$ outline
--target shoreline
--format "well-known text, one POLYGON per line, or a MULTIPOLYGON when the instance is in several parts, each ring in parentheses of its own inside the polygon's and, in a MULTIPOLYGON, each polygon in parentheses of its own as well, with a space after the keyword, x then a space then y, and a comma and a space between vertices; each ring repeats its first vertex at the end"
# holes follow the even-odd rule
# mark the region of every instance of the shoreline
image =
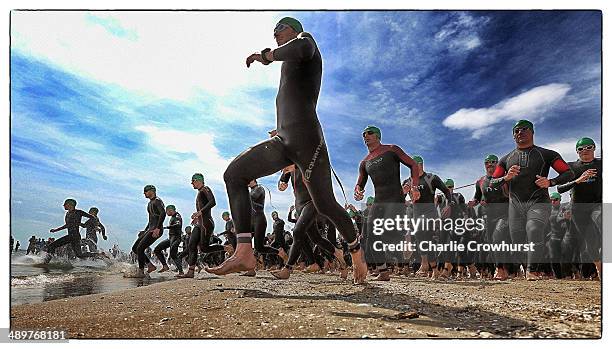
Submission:
POLYGON ((556 280, 495 282, 491 281, 461 281, 445 282, 394 276, 390 282, 371 282, 367 285, 354 286, 336 275, 306 274, 295 271, 289 280, 277 280, 267 272, 259 272, 256 278, 242 277, 236 274, 224 277, 203 273, 192 279, 173 280, 136 288, 29 304, 11 306, 11 329, 67 329, 69 338, 570 338, 601 338, 601 283, 593 281, 556 280))

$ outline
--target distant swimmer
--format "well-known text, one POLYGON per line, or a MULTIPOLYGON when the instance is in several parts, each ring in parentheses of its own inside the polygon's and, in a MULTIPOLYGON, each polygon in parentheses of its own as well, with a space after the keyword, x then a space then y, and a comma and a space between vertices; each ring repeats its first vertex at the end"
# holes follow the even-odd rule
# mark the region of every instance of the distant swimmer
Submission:
POLYGON ((66 199, 63 205, 64 208, 67 212, 65 216, 65 223, 63 226, 49 230, 53 233, 66 229, 68 230, 68 235, 62 237, 49 244, 47 247, 47 254, 43 263, 48 264, 55 253, 55 250, 60 247, 65 245, 70 244, 76 256, 80 258, 94 257, 100 254, 89 252, 82 252, 81 245, 81 236, 79 232, 82 218, 86 217, 90 219, 94 219, 94 216, 79 209, 76 209, 77 202, 73 199, 66 199))
POLYGON ((86 242, 89 248, 89 252, 97 252, 97 245, 98 239, 97 235, 99 231, 100 232, 104 240, 107 240, 106 231, 104 225, 100 221, 98 217, 99 209, 95 207, 91 207, 89 210, 89 214, 91 214, 94 218, 88 220, 83 224, 80 225, 86 229, 86 242))
POLYGON ((165 207, 163 202, 157 195, 155 185, 145 185, 143 192, 145 196, 149 201, 147 207, 148 217, 149 217, 147 225, 138 235, 138 237, 132 247, 132 251, 137 256, 138 262, 138 271, 135 277, 145 277, 144 269, 146 265, 149 273, 153 272, 156 268, 151 262, 149 258, 150 253, 146 253, 150 246, 163 234, 163 223, 165 219, 165 207))

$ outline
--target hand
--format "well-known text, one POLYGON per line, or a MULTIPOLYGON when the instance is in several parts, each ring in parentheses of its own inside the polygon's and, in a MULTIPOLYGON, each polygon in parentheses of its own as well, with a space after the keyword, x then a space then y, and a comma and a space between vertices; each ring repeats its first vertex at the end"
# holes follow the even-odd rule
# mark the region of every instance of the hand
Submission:
POLYGON ((196 220, 201 216, 201 212, 197 212, 193 213, 191 217, 193 219, 191 220, 196 220))
POLYGON ((484 200, 481 200, 480 203, 481 206, 486 206, 487 204, 488 203, 484 200))
POLYGON ((246 65, 248 69, 252 63, 256 61, 257 61, 265 65, 270 64, 263 60, 261 53, 252 53, 246 60, 246 65))
POLYGON ((507 182, 511 180, 520 173, 520 166, 516 165, 512 165, 514 166, 511 166, 507 173, 504 177, 504 180, 507 182))
POLYGON ((58 231, 55 229, 50 229, 50 233, 54 233, 58 231))
POLYGON ((278 133, 276 129, 275 129, 273 130, 272 130, 268 132, 271 138, 276 136, 278 133))
POLYGON ((362 190, 360 186, 358 185, 356 185, 354 191, 354 199, 358 201, 359 201, 363 200, 365 192, 365 190, 362 190))
POLYGON ((279 182, 278 185, 278 189, 281 191, 285 191, 288 187, 288 183, 283 182, 279 182))
POLYGON ((564 219, 569 220, 571 219, 571 211, 569 210, 565 211, 564 210, 563 215, 564 219))
POLYGON ((542 188, 546 188, 550 187, 550 181, 548 178, 537 175, 536 176, 537 180, 536 178, 535 184, 539 187, 542 188))
POLYGON ((295 205, 291 205, 290 207, 290 211, 293 211, 295 209, 295 205))
POLYGON ((576 184, 582 183, 591 178, 591 177, 595 177, 597 174, 597 170, 595 169, 589 169, 582 173, 582 175, 577 179, 575 181, 576 184))
POLYGON ((402 188, 404 194, 408 194, 411 188, 411 185, 408 183, 407 183, 403 185, 402 188))
POLYGON ((160 229, 158 228, 156 228, 151 231, 152 233, 152 237, 157 238, 160 236, 160 229))
POLYGON ((413 202, 415 202, 419 200, 420 196, 420 192, 417 187, 411 187, 410 191, 411 195, 410 195, 413 202))

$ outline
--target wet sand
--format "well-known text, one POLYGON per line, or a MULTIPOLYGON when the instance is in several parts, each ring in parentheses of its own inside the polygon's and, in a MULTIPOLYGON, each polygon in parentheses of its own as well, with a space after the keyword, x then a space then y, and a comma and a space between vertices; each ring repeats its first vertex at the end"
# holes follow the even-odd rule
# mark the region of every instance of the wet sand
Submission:
POLYGON ((275 280, 268 272, 261 272, 254 278, 237 276, 216 277, 203 272, 193 280, 175 280, 132 289, 11 307, 11 324, 13 329, 65 329, 71 338, 445 338, 598 338, 601 334, 601 287, 599 282, 560 280, 494 282, 466 281, 441 282, 409 277, 393 277, 391 282, 371 282, 367 285, 355 286, 332 275, 294 273, 288 281, 275 280))

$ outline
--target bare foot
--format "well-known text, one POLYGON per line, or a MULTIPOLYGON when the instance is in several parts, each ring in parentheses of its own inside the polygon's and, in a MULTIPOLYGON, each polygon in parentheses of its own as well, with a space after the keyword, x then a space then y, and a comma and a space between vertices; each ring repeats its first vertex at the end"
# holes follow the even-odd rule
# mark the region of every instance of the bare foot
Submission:
POLYGON ((234 254, 217 267, 211 268, 205 268, 206 271, 217 275, 224 275, 237 272, 244 271, 250 271, 255 269, 256 263, 256 259, 254 255, 253 256, 253 251, 250 245, 245 243, 240 243, 237 248, 234 254))
POLYGON ((473 264, 469 266, 469 278, 472 279, 476 279, 478 276, 477 270, 475 266, 473 264))
POLYGON ((254 277, 256 276, 256 272, 253 268, 252 270, 249 270, 244 273, 240 274, 240 276, 254 277))
POLYGON ((428 277, 429 275, 429 269, 427 268, 423 268, 423 265, 421 265, 421 266, 417 272, 416 272, 415 276, 420 277, 428 277))
POLYGON ((195 267, 191 267, 187 270, 189 271, 185 274, 181 273, 175 276, 178 278, 194 278, 195 271, 194 273, 194 271, 195 267))
POLYGON ((375 278, 374 281, 389 281, 392 279, 390 278, 391 272, 387 270, 379 273, 378 277, 375 278))
POLYGON ((278 279, 287 279, 290 277, 291 271, 287 268, 283 268, 280 270, 272 273, 272 275, 278 279))
POLYGON ((502 281, 506 281, 508 278, 508 273, 504 270, 506 269, 502 268, 498 267, 497 269, 496 267, 496 271, 493 279, 495 280, 502 281))
POLYGON ((360 249, 351 253, 352 262, 353 268, 353 280, 354 284, 361 284, 365 283, 368 271, 367 266, 364 260, 363 251, 364 250, 360 249))
POLYGON ((169 269, 169 267, 167 265, 163 265, 161 269, 157 272, 160 273, 162 273, 168 271, 169 269))
POLYGON ((318 264, 314 263, 305 268, 304 272, 308 273, 312 273, 317 272, 321 270, 318 264))
POLYGON ((284 249, 282 248, 280 248, 278 254, 278 255, 283 261, 283 263, 286 263, 288 260, 288 256, 284 249))
POLYGON ((153 264, 149 263, 147 266, 147 272, 150 273, 151 273, 157 269, 153 264))
POLYGON ((528 271, 525 276, 526 280, 530 281, 534 281, 542 279, 540 273, 534 272, 530 272, 528 271))

